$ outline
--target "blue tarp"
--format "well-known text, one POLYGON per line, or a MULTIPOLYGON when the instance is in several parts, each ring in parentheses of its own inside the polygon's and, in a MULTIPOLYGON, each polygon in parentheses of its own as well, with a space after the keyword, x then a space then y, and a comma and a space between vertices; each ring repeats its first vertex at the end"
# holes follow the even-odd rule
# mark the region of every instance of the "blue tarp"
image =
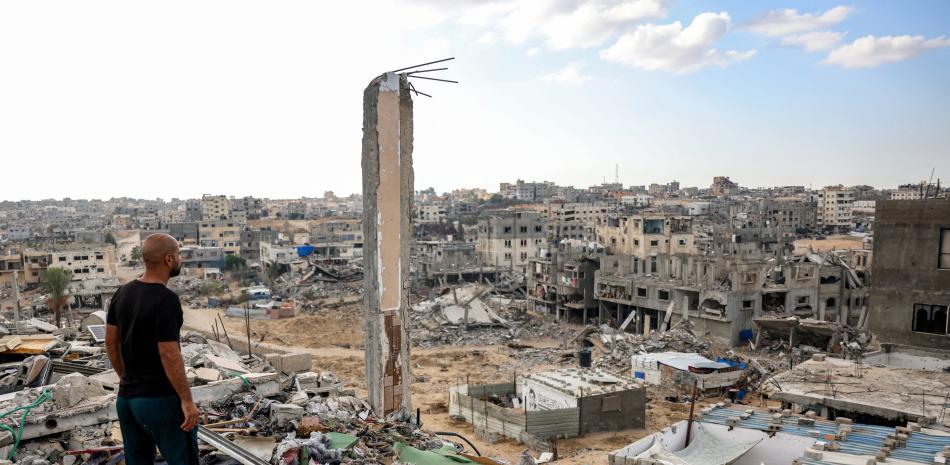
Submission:
POLYGON ((310 255, 315 251, 316 247, 311 245, 303 245, 297 247, 297 252, 299 257, 306 257, 310 255))
POLYGON ((737 366, 741 369, 743 370, 747 368, 746 364, 742 362, 738 362, 727 359, 721 357, 717 357, 717 362, 726 364, 732 367, 736 367, 737 366))

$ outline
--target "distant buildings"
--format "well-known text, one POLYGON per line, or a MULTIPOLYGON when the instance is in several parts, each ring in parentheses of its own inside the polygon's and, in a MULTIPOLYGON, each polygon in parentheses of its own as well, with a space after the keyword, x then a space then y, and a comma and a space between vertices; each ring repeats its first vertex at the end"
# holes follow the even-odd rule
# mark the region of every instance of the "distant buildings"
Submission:
POLYGON ((715 176, 711 188, 711 194, 715 196, 726 196, 738 194, 739 190, 738 184, 730 180, 730 177, 720 176, 715 176))
POLYGON ((554 182, 547 181, 539 182, 526 182, 519 179, 514 183, 500 183, 499 192, 503 197, 520 200, 531 201, 540 201, 557 195, 557 187, 554 182))
POLYGON ((843 187, 839 186, 828 186, 818 193, 818 202, 817 225, 820 227, 838 229, 851 227, 853 216, 853 204, 855 197, 854 191, 843 187))

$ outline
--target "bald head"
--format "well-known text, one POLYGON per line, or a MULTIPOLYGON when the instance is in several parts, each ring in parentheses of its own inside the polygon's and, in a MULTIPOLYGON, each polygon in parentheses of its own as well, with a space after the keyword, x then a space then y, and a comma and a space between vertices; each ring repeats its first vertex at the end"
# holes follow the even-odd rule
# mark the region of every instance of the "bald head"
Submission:
POLYGON ((146 265, 146 268, 150 268, 166 266, 166 259, 170 254, 176 262, 178 258, 179 248, 177 240, 168 234, 156 233, 148 236, 143 243, 142 248, 142 257, 146 265))

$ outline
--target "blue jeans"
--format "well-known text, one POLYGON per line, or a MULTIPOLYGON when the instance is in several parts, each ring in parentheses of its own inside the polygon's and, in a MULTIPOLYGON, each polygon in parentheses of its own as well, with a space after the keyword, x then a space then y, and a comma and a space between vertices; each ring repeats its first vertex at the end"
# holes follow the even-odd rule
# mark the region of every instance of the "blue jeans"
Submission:
POLYGON ((157 446, 168 465, 198 465, 197 427, 190 432, 183 431, 180 426, 185 421, 178 396, 160 397, 127 398, 119 396, 116 403, 116 408, 123 440, 126 465, 154 465, 156 456, 155 450, 157 446))

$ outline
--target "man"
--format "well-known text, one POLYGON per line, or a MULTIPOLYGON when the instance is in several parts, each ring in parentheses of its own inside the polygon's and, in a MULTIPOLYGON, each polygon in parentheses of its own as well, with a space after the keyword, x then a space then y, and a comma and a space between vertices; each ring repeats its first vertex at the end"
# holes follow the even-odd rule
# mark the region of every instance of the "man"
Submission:
POLYGON ((180 274, 181 261, 177 240, 166 234, 151 234, 143 243, 142 256, 146 266, 143 276, 124 285, 113 296, 107 317, 106 345, 109 358, 120 379, 120 384, 116 407, 125 449, 125 462, 129 465, 154 464, 156 445, 169 465, 192 465, 198 463, 197 434, 198 410, 191 397, 180 348, 180 329, 183 323, 183 312, 178 296, 166 287, 169 279, 180 274))

